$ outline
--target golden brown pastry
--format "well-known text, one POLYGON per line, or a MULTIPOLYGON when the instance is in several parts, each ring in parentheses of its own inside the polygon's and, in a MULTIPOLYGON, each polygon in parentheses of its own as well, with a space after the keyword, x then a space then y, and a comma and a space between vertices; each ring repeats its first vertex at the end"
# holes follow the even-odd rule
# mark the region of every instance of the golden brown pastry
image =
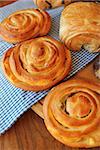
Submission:
POLYGON ((36 6, 42 9, 49 9, 62 6, 63 5, 67 5, 74 2, 88 2, 86 1, 95 2, 99 2, 99 0, 34 0, 32 1, 36 4, 34 5, 38 5, 36 6))
POLYGON ((36 91, 43 90, 51 87, 60 81, 65 77, 67 76, 71 68, 71 55, 69 50, 60 42, 48 36, 44 36, 44 37, 37 38, 25 41, 26 42, 21 43, 14 47, 9 49, 4 55, 3 60, 2 66, 5 74, 8 80, 17 87, 21 88, 25 90, 36 91))
POLYGON ((65 44, 69 49, 76 51, 80 50, 81 48, 82 47, 90 52, 96 52, 100 51, 100 5, 99 3, 87 2, 77 2, 79 3, 74 3, 67 6, 63 11, 61 16, 60 25, 60 34, 59 32, 60 38, 65 44))
POLYGON ((49 9, 61 6, 65 4, 66 5, 67 5, 73 2, 77 2, 81 1, 86 2, 84 1, 97 2, 98 1, 99 3, 99 0, 33 0, 33 1, 35 4, 36 5, 40 8, 43 9, 49 9))
POLYGON ((74 0, 33 0, 33 1, 35 4, 36 5, 40 8, 43 9, 48 9, 58 7, 66 3, 67 4, 68 4, 72 1, 74 0))
POLYGON ((6 41, 12 43, 20 42, 31 38, 34 37, 46 35, 49 32, 51 24, 51 19, 48 13, 42 10, 38 9, 28 9, 24 10, 21 10, 14 13, 9 16, 0 23, 0 36, 6 41))
POLYGON ((91 82, 80 79, 73 79, 59 85, 51 90, 45 99, 45 100, 43 104, 44 120, 47 128, 52 135, 53 136, 58 140, 64 144, 73 147, 77 147, 86 148, 100 146, 100 84, 97 85, 92 83, 91 82))

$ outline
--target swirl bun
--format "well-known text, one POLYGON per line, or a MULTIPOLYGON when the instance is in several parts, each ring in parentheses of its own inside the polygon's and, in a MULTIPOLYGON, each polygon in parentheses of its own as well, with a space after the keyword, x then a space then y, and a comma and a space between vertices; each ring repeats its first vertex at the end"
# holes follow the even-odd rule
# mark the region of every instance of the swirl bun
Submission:
POLYGON ((43 106, 44 118, 45 123, 47 128, 54 137, 61 142, 69 146, 76 147, 93 147, 100 146, 100 84, 96 85, 84 80, 80 79, 73 79, 61 84, 56 87, 52 89, 45 99, 43 106))
POLYGON ((3 64, 2 64, 5 74, 8 79, 12 83, 16 86, 25 90, 37 91, 46 89, 51 87, 60 81, 65 77, 67 76, 71 68, 71 56, 70 52, 63 44, 56 40, 48 36, 44 36, 46 37, 42 37, 25 41, 26 42, 21 43, 14 47, 9 49, 4 55, 3 60, 3 64))
POLYGON ((51 19, 48 13, 42 10, 38 9, 33 9, 33 8, 31 9, 21 10, 14 13, 9 16, 1 22, 0 27, 0 34, 3 39, 8 42, 13 43, 20 42, 29 39, 33 37, 41 36, 45 35, 49 32, 51 24, 51 19))
POLYGON ((58 7, 63 5, 66 4, 66 5, 74 1, 75 0, 33 0, 33 1, 35 4, 36 5, 40 8, 43 9, 48 9, 58 7))
POLYGON ((60 23, 60 34, 59 32, 60 38, 65 44, 68 48, 73 50, 76 51, 80 50, 81 48, 82 47, 90 52, 96 52, 100 51, 100 5, 99 3, 87 2, 79 2, 77 3, 73 3, 69 5, 66 7, 65 8, 62 13, 60 23))
POLYGON ((63 5, 69 5, 70 3, 77 2, 89 2, 87 1, 92 2, 99 2, 99 0, 34 0, 32 1, 36 4, 34 5, 37 5, 38 8, 43 9, 49 9, 59 7, 63 5))

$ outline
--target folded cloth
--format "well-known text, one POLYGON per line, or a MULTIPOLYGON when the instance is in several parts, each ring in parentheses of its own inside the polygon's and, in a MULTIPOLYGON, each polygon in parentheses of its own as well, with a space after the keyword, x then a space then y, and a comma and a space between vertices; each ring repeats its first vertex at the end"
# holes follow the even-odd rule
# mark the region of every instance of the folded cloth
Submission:
MULTIPOLYGON (((35 103, 45 96, 48 92, 49 90, 38 92, 31 92, 22 90, 15 87, 8 82, 3 74, 1 67, 0 68, 0 134, 4 133, 7 129, 9 129, 20 116, 26 111, 35 103)), ((72 70, 67 78, 63 79, 66 80, 69 78, 82 68, 87 64, 93 60, 98 54, 99 53, 94 54, 90 54, 89 52, 82 50, 79 52, 72 52, 72 59, 73 63, 72 70)), ((15 11, 27 8, 31 8, 35 7, 32 0, 20 0, 12 4, 5 6, 2 8, 0 8, 0 21, 1 21, 10 14, 15 11)), ((63 7, 55 9, 51 10, 48 10, 48 11, 52 18, 52 27, 50 33, 49 31, 49 35, 57 39, 59 39, 59 24, 60 14, 63 8, 63 7)), ((13 45, 3 41, 4 40, 0 39, 0 59, 1 59, 4 52, 13 45)))

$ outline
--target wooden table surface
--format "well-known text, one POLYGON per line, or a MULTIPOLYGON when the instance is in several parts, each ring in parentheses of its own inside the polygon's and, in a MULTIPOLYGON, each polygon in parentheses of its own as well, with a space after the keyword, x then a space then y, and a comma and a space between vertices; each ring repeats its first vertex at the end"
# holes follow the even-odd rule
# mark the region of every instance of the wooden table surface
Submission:
MULTIPOLYGON (((70 148, 62 144, 54 139, 47 130, 44 124, 43 119, 42 119, 30 109, 25 113, 21 117, 5 134, 0 136, 0 150, 77 150, 79 149, 70 148)), ((89 79, 93 81, 94 82, 100 83, 100 81, 96 78, 95 77, 93 71, 93 63, 91 63, 84 69, 78 72, 75 76, 76 77, 84 77, 89 79)), ((92 150, 100 150, 100 148, 95 148, 92 150)))
MULTIPOLYGON (((47 130, 44 124, 43 119, 42 119, 30 109, 28 111, 21 116, 18 120, 5 134, 0 136, 0 150, 77 150, 79 149, 70 148, 62 144, 54 139, 47 130)), ((93 73, 93 62, 86 67, 86 68, 81 71, 77 73, 76 77, 84 77, 90 79, 94 82, 99 82, 99 80, 95 78, 94 74, 93 73)), ((92 150, 100 150, 100 148, 95 148, 92 150)))

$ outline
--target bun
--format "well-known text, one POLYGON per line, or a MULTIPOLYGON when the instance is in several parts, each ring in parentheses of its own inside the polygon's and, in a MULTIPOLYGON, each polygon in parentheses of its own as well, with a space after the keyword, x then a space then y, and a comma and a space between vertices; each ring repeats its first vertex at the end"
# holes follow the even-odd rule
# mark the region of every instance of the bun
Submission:
POLYGON ((68 4, 72 1, 74 0, 63 0, 65 1, 59 0, 33 0, 33 1, 35 4, 35 6, 36 4, 38 8, 43 9, 49 9, 61 6, 65 4, 68 4))
POLYGON ((51 90, 48 95, 47 95, 43 104, 44 120, 44 121, 49 132, 58 140, 64 144, 72 147, 89 148, 93 147, 100 146, 100 84, 97 85, 85 80, 79 79, 73 79, 59 85, 51 90))
POLYGON ((49 32, 51 24, 51 19, 48 13, 42 10, 38 9, 27 9, 25 10, 21 10, 14 13, 9 16, 1 22, 0 27, 0 36, 6 41, 11 43, 15 43, 19 42, 24 41, 33 37, 36 37, 45 35, 49 32))
POLYGON ((9 49, 4 55, 3 60, 2 66, 5 74, 8 80, 17 87, 21 88, 25 90, 36 91, 47 89, 53 86, 67 76, 71 68, 71 55, 69 50, 60 42, 48 36, 44 36, 46 37, 35 38, 35 39, 28 40, 22 43, 21 43, 14 47, 9 49))
POLYGON ((32 1, 36 4, 34 5, 37 5, 38 8, 43 9, 49 9, 59 7, 63 5, 67 5, 74 2, 81 2, 79 1, 84 2, 88 2, 88 1, 92 2, 96 2, 100 0, 34 0, 32 1))
POLYGON ((79 49, 83 48, 89 51, 90 52, 96 52, 100 51, 100 13, 97 12, 100 12, 100 5, 99 3, 87 2, 76 2, 78 3, 73 3, 69 5, 66 7, 65 8, 62 13, 60 23, 60 34, 59 32, 60 38, 65 44, 69 49, 76 51, 81 50, 79 49))

